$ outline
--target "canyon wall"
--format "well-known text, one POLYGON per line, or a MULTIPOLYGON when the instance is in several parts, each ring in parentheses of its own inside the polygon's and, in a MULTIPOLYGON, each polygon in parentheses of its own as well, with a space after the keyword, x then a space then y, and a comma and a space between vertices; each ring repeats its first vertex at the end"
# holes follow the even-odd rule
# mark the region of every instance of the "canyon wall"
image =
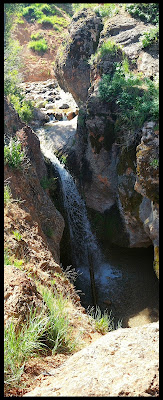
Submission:
POLYGON ((141 127, 134 132, 120 127, 120 135, 117 128, 119 122, 116 102, 110 102, 102 99, 99 94, 99 86, 104 73, 112 76, 115 63, 121 62, 126 57, 131 71, 138 73, 153 80, 158 74, 158 44, 154 43, 146 49, 142 48, 140 39, 143 32, 149 32, 153 26, 137 20, 124 12, 107 19, 103 25, 100 17, 91 11, 82 10, 72 18, 67 39, 67 44, 64 48, 64 56, 60 57, 60 49, 58 55, 55 73, 59 83, 65 91, 70 91, 75 99, 79 106, 78 124, 75 143, 69 153, 68 166, 77 179, 78 185, 84 197, 92 223, 99 239, 105 242, 111 242, 119 246, 132 247, 147 247, 154 244, 155 258, 155 271, 158 266, 158 165, 159 152, 158 141, 159 134, 157 121, 147 120, 141 127), (103 44, 110 39, 115 43, 115 51, 100 52, 103 44))

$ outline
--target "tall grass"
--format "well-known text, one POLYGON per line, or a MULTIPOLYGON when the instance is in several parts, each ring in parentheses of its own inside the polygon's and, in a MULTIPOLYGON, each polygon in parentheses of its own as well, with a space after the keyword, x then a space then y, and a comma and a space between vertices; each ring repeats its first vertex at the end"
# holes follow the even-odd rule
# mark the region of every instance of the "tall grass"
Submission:
POLYGON ((44 348, 45 346, 41 339, 46 329, 48 322, 48 317, 42 313, 38 316, 36 316, 36 308, 35 311, 31 310, 30 315, 26 323, 21 330, 17 331, 16 325, 12 322, 7 326, 5 327, 4 334, 4 369, 5 383, 8 385, 12 385, 18 383, 23 372, 24 366, 29 357, 38 354, 38 352, 44 348))
POLYGON ((52 349, 52 354, 59 351, 63 351, 70 352, 74 350, 76 346, 76 341, 72 337, 72 331, 70 323, 67 316, 66 307, 68 300, 64 298, 62 294, 54 293, 49 289, 39 285, 39 290, 43 297, 43 299, 46 304, 48 308, 48 315, 49 319, 48 328, 48 341, 49 345, 52 349))
MULTIPOLYGON (((63 298, 62 294, 54 293, 48 288, 38 284, 39 291, 42 295, 48 310, 48 312, 43 311, 38 315, 36 315, 38 309, 31 309, 30 314, 22 328, 18 330, 18 327, 12 322, 5 327, 4 354, 5 376, 5 384, 14 386, 19 382, 24 369, 25 364, 30 357, 33 357, 51 350, 52 354, 59 352, 71 352, 75 350, 77 345, 77 339, 72 339, 72 329, 66 311, 67 299, 63 298)), ((11 262, 8 254, 6 251, 6 260, 7 264, 11 262)))

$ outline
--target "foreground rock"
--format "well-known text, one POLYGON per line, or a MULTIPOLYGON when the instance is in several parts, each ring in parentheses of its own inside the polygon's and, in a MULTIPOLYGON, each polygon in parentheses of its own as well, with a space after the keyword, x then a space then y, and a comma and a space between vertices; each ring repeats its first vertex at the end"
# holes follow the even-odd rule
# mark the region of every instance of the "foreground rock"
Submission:
POLYGON ((120 329, 109 333, 82 350, 72 356, 58 368, 51 370, 52 376, 48 377, 41 385, 32 391, 25 394, 24 397, 43 397, 80 396, 92 397, 105 396, 124 397, 128 396, 141 397, 158 397, 159 393, 158 362, 158 342, 159 330, 158 323, 152 323, 140 327, 128 329, 120 329))

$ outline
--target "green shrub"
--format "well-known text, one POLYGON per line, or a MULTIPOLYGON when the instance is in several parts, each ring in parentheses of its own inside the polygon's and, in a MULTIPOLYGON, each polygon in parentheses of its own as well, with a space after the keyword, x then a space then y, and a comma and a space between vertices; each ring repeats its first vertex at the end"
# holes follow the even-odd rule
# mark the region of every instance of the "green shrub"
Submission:
POLYGON ((134 4, 130 4, 126 5, 126 9, 133 17, 137 17, 146 22, 150 22, 154 24, 159 22, 159 3, 132 3, 134 4))
POLYGON ((43 38, 43 34, 40 32, 36 32, 31 34, 31 39, 34 40, 38 40, 42 38, 43 38))
POLYGON ((52 27, 56 30, 57 30, 61 31, 64 26, 65 28, 68 24, 68 22, 65 18, 61 17, 57 17, 56 15, 52 16, 47 16, 43 15, 42 18, 39 19, 38 22, 39 23, 43 26, 47 26, 48 25, 52 27))
POLYGON ((22 270, 23 269, 22 264, 24 264, 24 260, 20 260, 16 259, 14 255, 10 255, 10 252, 8 248, 5 248, 4 251, 4 265, 13 265, 18 268, 22 270))
POLYGON ((94 11, 100 15, 102 17, 111 17, 116 14, 119 13, 119 8, 118 8, 116 3, 106 3, 105 5, 105 3, 102 5, 98 5, 98 7, 95 7, 94 11))
POLYGON ((10 167, 15 168, 20 168, 20 167, 25 156, 24 152, 22 151, 21 144, 18 140, 17 138, 11 138, 9 145, 5 145, 4 148, 4 162, 5 166, 7 163, 10 167))
POLYGON ((37 52, 46 52, 48 49, 47 43, 45 39, 43 37, 42 39, 36 40, 36 39, 32 41, 29 42, 28 47, 33 50, 37 52))
POLYGON ((115 63, 115 69, 113 74, 104 74, 99 85, 99 95, 102 100, 110 103, 114 103, 116 107, 115 112, 116 121, 115 125, 115 129, 120 132, 127 129, 131 134, 140 129, 145 121, 150 119, 154 120, 158 120, 159 114, 159 92, 158 83, 147 78, 143 78, 141 74, 135 74, 129 71, 128 64, 125 60, 121 63, 115 63))
POLYGON ((108 39, 110 40, 108 40, 102 44, 101 48, 98 51, 98 52, 100 55, 102 57, 108 54, 112 54, 115 55, 120 48, 121 51, 121 46, 117 44, 112 40, 108 39))
POLYGON ((140 41, 142 42, 142 47, 145 48, 147 47, 158 40, 159 34, 159 30, 158 26, 152 29, 148 32, 144 32, 141 38, 140 37, 140 41))
POLYGON ((36 19, 36 20, 42 17, 42 13, 43 14, 39 7, 37 7, 36 3, 32 5, 24 8, 22 12, 23 16, 28 20, 29 20, 33 19, 32 20, 36 19))

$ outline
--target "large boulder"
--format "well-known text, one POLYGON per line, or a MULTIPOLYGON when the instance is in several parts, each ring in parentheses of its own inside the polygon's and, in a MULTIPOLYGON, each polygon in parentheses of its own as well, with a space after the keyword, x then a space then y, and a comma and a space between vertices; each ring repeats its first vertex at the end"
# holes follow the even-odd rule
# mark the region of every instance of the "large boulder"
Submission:
POLYGON ((90 58, 91 54, 95 52, 97 47, 100 33, 103 25, 102 24, 101 18, 97 16, 94 12, 83 9, 83 10, 73 16, 69 30, 69 34, 65 40, 65 44, 63 49, 63 53, 61 53, 61 49, 59 49, 57 58, 56 58, 55 75, 61 88, 71 93, 78 104, 86 101, 88 93, 88 89, 90 85, 90 66, 88 63, 88 59, 90 58))
POLYGON ((158 323, 153 323, 134 328, 119 329, 107 334, 82 350, 73 355, 58 368, 53 369, 49 372, 52 376, 44 378, 43 382, 33 390, 25 394, 24 397, 58 397, 62 396, 89 397, 128 397, 159 397, 159 332, 158 323))

